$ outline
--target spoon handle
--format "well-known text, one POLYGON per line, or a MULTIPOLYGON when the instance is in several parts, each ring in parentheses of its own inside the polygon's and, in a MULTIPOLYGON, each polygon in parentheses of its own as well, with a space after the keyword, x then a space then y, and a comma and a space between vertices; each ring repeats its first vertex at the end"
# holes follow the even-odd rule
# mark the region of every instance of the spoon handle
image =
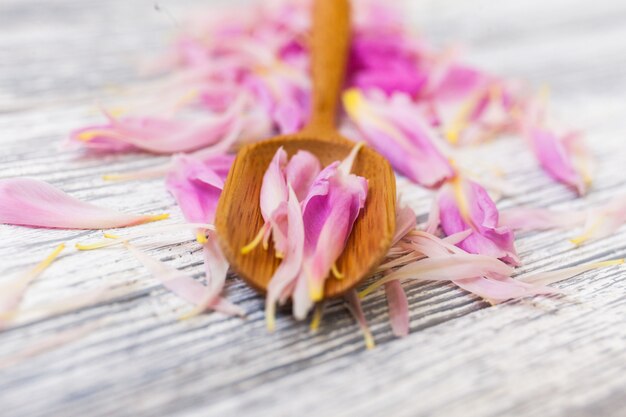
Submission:
POLYGON ((310 41, 312 84, 312 110, 310 121, 303 131, 316 136, 320 139, 333 139, 333 135, 323 135, 327 133, 332 133, 336 131, 336 114, 339 95, 343 85, 350 38, 350 6, 348 0, 314 0, 312 34, 310 41))

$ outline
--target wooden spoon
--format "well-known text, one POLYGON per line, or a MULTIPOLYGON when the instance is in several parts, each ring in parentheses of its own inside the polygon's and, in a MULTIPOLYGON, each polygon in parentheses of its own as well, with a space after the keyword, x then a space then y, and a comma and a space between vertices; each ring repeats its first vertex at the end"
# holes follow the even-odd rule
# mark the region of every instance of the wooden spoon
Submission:
MULTIPOLYGON (((350 35, 348 0, 315 0, 313 10, 313 31, 311 40, 313 91, 312 113, 309 124, 297 134, 286 135, 244 146, 239 152, 231 168, 217 208, 216 227, 222 249, 231 266, 246 282, 263 293, 280 261, 272 248, 265 250, 260 245, 247 255, 241 255, 241 249, 253 239, 264 223, 259 206, 260 190, 263 176, 278 148, 282 146, 290 157, 298 150, 307 150, 318 157, 323 166, 346 157, 355 144, 339 135, 335 127, 335 120, 338 98, 343 82, 350 35)), ((370 184, 364 209, 357 219, 344 251, 337 262, 338 269, 344 276, 341 280, 331 276, 325 282, 324 297, 332 297, 340 295, 352 288, 379 264, 388 251, 395 229, 395 178, 389 162, 367 146, 360 150, 351 172, 366 178, 370 184)))

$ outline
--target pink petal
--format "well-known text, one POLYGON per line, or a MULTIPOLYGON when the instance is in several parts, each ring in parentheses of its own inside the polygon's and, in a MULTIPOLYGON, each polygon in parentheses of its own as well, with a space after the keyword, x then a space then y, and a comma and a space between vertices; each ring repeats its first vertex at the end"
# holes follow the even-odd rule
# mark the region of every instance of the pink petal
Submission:
POLYGON ((404 337, 408 335, 409 331, 409 317, 408 302, 404 291, 399 281, 392 281, 385 284, 385 288, 389 312, 390 321, 392 329, 394 335, 400 337, 404 337))
MULTIPOLYGON (((198 281, 182 272, 154 259, 127 242, 126 241, 125 246, 150 272, 163 286, 181 298, 197 306, 201 306, 204 310, 207 306, 205 304, 208 298, 207 294, 212 294, 213 290, 203 285, 198 281)), ((245 313, 242 309, 219 297, 216 301, 208 307, 225 314, 243 316, 245 313)))
POLYGON ((411 208, 407 206, 402 206, 399 201, 396 206, 396 230, 394 236, 392 240, 392 246, 394 245, 408 233, 416 227, 416 217, 415 213, 411 208))
POLYGON ((321 300, 324 282, 334 263, 344 250, 346 242, 356 219, 364 205, 367 193, 367 182, 364 178, 351 174, 345 174, 337 168, 338 164, 332 164, 320 173, 309 194, 303 203, 303 214, 305 230, 305 257, 304 270, 308 277, 312 300, 321 300))
POLYGON ((572 211, 563 210, 559 211, 547 209, 526 207, 517 207, 500 212, 499 225, 518 230, 545 230, 559 228, 565 229, 574 227, 583 223, 586 216, 584 212, 572 211))
POLYGON ((368 100, 357 89, 352 89, 345 92, 343 96, 344 106, 350 118, 357 126, 364 137, 373 147, 387 158, 396 170, 415 182, 428 187, 435 187, 444 180, 453 176, 454 172, 448 161, 434 144, 433 137, 426 124, 422 119, 420 112, 407 98, 395 97, 391 100, 383 101, 368 100))
POLYGON ((438 209, 441 226, 446 235, 450 235, 470 229, 474 232, 464 240, 457 245, 468 252, 487 255, 502 259, 514 265, 520 263, 514 245, 514 233, 506 227, 499 227, 499 213, 493 201, 482 187, 474 182, 460 178, 456 178, 441 189, 438 195, 438 209))
POLYGON ((594 269, 619 265, 624 265, 624 259, 618 259, 616 260, 599 262, 574 266, 576 267, 565 268, 553 271, 534 273, 524 277, 520 280, 526 283, 530 283, 536 285, 547 285, 564 280, 594 269))
POLYGON ((238 119, 243 104, 239 99, 228 111, 216 116, 205 116, 196 120, 176 119, 161 117, 136 117, 128 116, 117 119, 110 117, 110 124, 83 128, 72 133, 71 138, 74 142, 79 143, 86 147, 100 150, 123 151, 137 149, 160 154, 192 151, 216 144, 226 138, 232 137, 229 133, 241 129, 238 119))
POLYGON ((578 170, 574 162, 574 155, 570 152, 570 148, 564 144, 565 138, 561 139, 552 132, 544 128, 536 127, 531 127, 526 130, 526 135, 531 145, 533 152, 544 170, 555 180, 575 188, 580 195, 584 195, 589 181, 585 179, 585 175, 578 170))
POLYGON ((345 301, 346 299, 348 309, 357 322, 360 328, 364 338, 365 344, 367 349, 373 349, 375 345, 374 339, 368 326, 367 321, 363 312, 360 300, 355 290, 350 290, 344 297, 345 301))
POLYGON ((216 207, 223 188, 223 177, 210 168, 203 162, 193 157, 185 155, 179 155, 174 158, 173 168, 166 177, 166 187, 175 198, 187 221, 199 223, 214 223, 216 207))
POLYGON ((168 215, 132 215, 120 213, 116 211, 99 207, 89 203, 81 201, 42 181, 26 178, 12 178, 0 180, 0 223, 39 227, 77 229, 100 229, 126 227, 166 218, 168 215))
POLYGON ((405 280, 409 279, 439 281, 458 280, 477 277, 478 276, 490 276, 494 275, 503 276, 510 276, 514 270, 511 267, 500 261, 492 257, 481 255, 458 253, 432 258, 426 258, 404 266, 389 274, 373 284, 362 292, 360 296, 365 296, 383 284, 395 280, 405 280))
MULTIPOLYGON (((283 293, 286 288, 298 278, 301 269, 302 263, 304 244, 304 228, 300 204, 294 190, 289 185, 288 215, 287 213, 288 233, 289 238, 287 249, 284 258, 268 284, 268 289, 266 299, 266 317, 269 329, 273 331, 274 325, 273 317, 276 302, 283 293)), ((294 311, 300 311, 302 300, 294 298, 294 311)), ((308 312, 308 307, 303 309, 308 312)), ((295 314, 299 318, 301 314, 295 314)))
POLYGON ((286 182, 291 185, 300 201, 304 200, 307 195, 310 188, 314 181, 321 171, 321 165, 318 159, 314 155, 307 151, 300 150, 294 155, 290 159, 285 169, 286 182))

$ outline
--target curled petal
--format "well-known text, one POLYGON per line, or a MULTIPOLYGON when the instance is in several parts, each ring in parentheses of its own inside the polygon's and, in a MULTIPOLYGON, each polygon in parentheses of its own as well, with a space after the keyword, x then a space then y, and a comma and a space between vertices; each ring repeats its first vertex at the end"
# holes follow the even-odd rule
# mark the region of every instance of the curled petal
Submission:
POLYGON ((470 229, 474 232, 457 245, 468 252, 493 256, 515 265, 520 263, 514 245, 514 235, 511 229, 499 226, 499 214, 495 204, 483 187, 474 182, 458 177, 444 185, 437 196, 437 203, 438 215, 441 226, 446 235, 450 235, 470 229))
POLYGON ((434 187, 446 179, 452 177, 454 173, 448 161, 434 144, 432 134, 424 121, 418 109, 406 98, 398 97, 394 100, 376 102, 372 99, 368 99, 356 89, 350 89, 344 93, 343 100, 344 106, 352 122, 356 124, 363 136, 374 148, 388 159, 395 169, 416 183, 429 187, 434 187))
POLYGON ((347 174, 338 168, 340 164, 334 163, 325 168, 318 176, 303 204, 303 215, 306 239, 305 244, 305 259, 303 269, 308 279, 312 300, 317 301, 321 300, 324 282, 335 262, 344 250, 346 242, 356 219, 364 205, 367 193, 367 182, 364 178, 351 174, 347 174))
POLYGON ((125 214, 81 201, 69 195, 45 182, 27 178, 11 178, 0 180, 0 223, 28 226, 54 228, 79 229, 101 229, 125 227, 163 219, 169 215, 135 215, 125 214))
POLYGON ((223 175, 218 174, 205 163, 191 156, 183 155, 176 155, 173 161, 173 166, 166 178, 166 187, 175 198, 185 217, 189 222, 206 223, 214 222, 217 204, 224 185, 223 175))
POLYGON ((587 162, 582 161, 588 159, 586 152, 576 133, 571 133, 562 137, 557 136, 555 133, 542 127, 531 127, 526 129, 526 136, 536 157, 544 171, 557 181, 572 187, 577 191, 579 195, 584 195, 591 181, 591 177, 587 167, 587 162))

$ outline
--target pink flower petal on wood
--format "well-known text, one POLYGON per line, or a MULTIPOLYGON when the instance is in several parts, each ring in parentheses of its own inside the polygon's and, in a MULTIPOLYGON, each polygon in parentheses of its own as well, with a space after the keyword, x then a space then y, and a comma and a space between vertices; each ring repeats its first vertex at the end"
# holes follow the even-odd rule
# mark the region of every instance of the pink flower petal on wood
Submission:
POLYGON ((154 259, 134 246, 126 242, 125 245, 130 252, 134 255, 136 259, 148 269, 155 279, 157 279, 164 287, 181 298, 197 306, 201 306, 203 309, 208 307, 228 315, 244 316, 245 312, 239 307, 220 297, 209 306, 204 305, 208 298, 207 294, 212 294, 213 290, 203 285, 198 281, 182 272, 154 259))
POLYGON ((77 199, 45 182, 28 178, 10 178, 0 180, 0 223, 16 225, 39 227, 74 229, 103 229, 125 227, 163 219, 169 217, 165 215, 131 215, 100 207, 77 199))
POLYGON ((393 334, 399 337, 404 337, 408 335, 409 331, 409 317, 408 302, 404 291, 399 281, 392 281, 385 284, 385 289, 389 311, 389 316, 393 334))
POLYGON ((395 97, 391 99, 378 102, 371 98, 367 98, 355 88, 344 92, 343 99, 344 106, 352 122, 356 124, 365 139, 378 151, 389 160, 395 170, 406 176, 411 180, 427 187, 434 187, 446 179, 452 177, 454 173, 448 161, 434 143, 434 138, 417 107, 412 104, 407 97, 395 97))

